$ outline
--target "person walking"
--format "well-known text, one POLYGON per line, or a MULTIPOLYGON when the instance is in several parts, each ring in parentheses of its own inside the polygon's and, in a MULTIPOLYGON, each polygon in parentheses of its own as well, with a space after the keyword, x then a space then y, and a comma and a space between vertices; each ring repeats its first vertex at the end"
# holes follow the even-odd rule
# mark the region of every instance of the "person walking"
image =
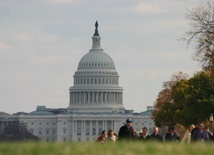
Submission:
POLYGON ((129 118, 127 119, 126 120, 126 124, 120 128, 118 135, 118 139, 119 141, 126 140, 133 140, 134 138, 134 132, 132 127, 132 123, 133 121, 129 118))
POLYGON ((149 140, 150 136, 148 135, 148 131, 146 127, 145 126, 142 130, 142 134, 139 138, 138 136, 138 141, 145 142, 149 140))
POLYGON ((204 130, 204 124, 203 123, 199 123, 198 126, 199 127, 195 129, 192 134, 193 134, 191 138, 193 139, 190 141, 195 142, 200 142, 209 141, 209 137, 208 133, 204 130))
POLYGON ((175 131, 175 128, 174 127, 170 127, 168 131, 170 132, 166 133, 165 140, 165 142, 176 142, 180 141, 180 137, 178 135, 175 131))
POLYGON ((185 133, 183 138, 182 139, 182 143, 190 143, 191 141, 191 136, 192 130, 196 127, 192 124, 191 124, 188 129, 185 133))
POLYGON ((113 130, 109 130, 107 140, 106 138, 106 142, 112 142, 112 143, 116 142, 117 137, 114 135, 114 131, 113 130))
POLYGON ((158 127, 155 127, 152 134, 150 136, 150 140, 152 141, 163 142, 163 137, 159 134, 159 130, 158 127))
POLYGON ((103 143, 104 143, 105 139, 106 141, 107 135, 107 133, 104 129, 102 132, 102 135, 97 138, 96 142, 103 143))

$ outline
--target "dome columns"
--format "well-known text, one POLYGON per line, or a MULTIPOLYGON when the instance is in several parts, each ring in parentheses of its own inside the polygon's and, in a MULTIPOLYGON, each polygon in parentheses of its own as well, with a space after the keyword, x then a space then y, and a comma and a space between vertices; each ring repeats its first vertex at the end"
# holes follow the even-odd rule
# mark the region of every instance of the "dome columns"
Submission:
POLYGON ((98 92, 88 92, 82 91, 84 92, 70 92, 70 105, 73 104, 106 104, 110 103, 113 104, 122 104, 122 92, 98 92))

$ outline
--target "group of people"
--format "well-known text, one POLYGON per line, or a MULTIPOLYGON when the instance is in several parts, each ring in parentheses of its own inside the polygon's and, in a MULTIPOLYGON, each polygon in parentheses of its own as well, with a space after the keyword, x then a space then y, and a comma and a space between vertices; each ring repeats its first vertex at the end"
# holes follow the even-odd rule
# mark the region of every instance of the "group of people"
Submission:
POLYGON ((212 132, 210 131, 209 130, 208 126, 204 126, 204 124, 200 122, 196 128, 194 125, 190 125, 183 138, 181 139, 179 135, 175 132, 175 128, 173 127, 169 127, 168 132, 163 136, 159 134, 158 127, 155 127, 152 134, 148 136, 148 130, 145 126, 139 134, 137 132, 132 126, 132 121, 131 119, 127 119, 125 125, 120 128, 118 135, 112 130, 109 130, 108 133, 104 130, 103 132, 102 130, 102 135, 95 140, 100 143, 109 142, 113 142, 113 143, 117 141, 141 141, 143 142, 148 141, 167 142, 186 142, 184 143, 197 142, 202 141, 209 142, 213 141, 214 137, 212 132))

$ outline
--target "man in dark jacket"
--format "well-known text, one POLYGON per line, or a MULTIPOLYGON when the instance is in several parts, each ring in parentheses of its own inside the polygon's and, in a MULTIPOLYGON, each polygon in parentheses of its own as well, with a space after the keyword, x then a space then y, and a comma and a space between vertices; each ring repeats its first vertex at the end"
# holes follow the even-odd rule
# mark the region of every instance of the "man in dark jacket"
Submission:
POLYGON ((148 130, 145 126, 142 130, 142 135, 137 138, 139 141, 144 142, 148 141, 150 138, 150 136, 148 134, 148 130))
POLYGON ((209 141, 209 136, 207 132, 205 131, 204 130, 204 124, 203 123, 199 123, 197 128, 193 131, 191 137, 192 135, 191 139, 192 137, 191 141, 194 142, 198 142, 209 141))
POLYGON ((118 135, 118 139, 119 141, 124 140, 133 140, 134 138, 134 134, 132 126, 132 120, 131 119, 127 119, 126 122, 126 124, 120 128, 118 135))
POLYGON ((162 137, 158 132, 158 127, 155 127, 153 132, 154 133, 150 135, 150 140, 152 141, 163 142, 163 138, 162 137))
POLYGON ((180 138, 175 131, 175 128, 174 127, 170 127, 169 129, 169 133, 166 134, 165 138, 165 142, 176 142, 180 141, 180 138))

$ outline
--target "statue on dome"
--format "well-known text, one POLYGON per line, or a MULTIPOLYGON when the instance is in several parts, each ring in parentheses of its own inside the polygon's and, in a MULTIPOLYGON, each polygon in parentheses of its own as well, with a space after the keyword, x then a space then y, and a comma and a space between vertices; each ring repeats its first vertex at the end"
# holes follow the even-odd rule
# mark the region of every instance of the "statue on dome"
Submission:
POLYGON ((96 30, 98 27, 98 22, 96 21, 95 26, 96 30))
POLYGON ((96 21, 95 24, 95 31, 94 36, 99 36, 98 29, 98 21, 96 21))

